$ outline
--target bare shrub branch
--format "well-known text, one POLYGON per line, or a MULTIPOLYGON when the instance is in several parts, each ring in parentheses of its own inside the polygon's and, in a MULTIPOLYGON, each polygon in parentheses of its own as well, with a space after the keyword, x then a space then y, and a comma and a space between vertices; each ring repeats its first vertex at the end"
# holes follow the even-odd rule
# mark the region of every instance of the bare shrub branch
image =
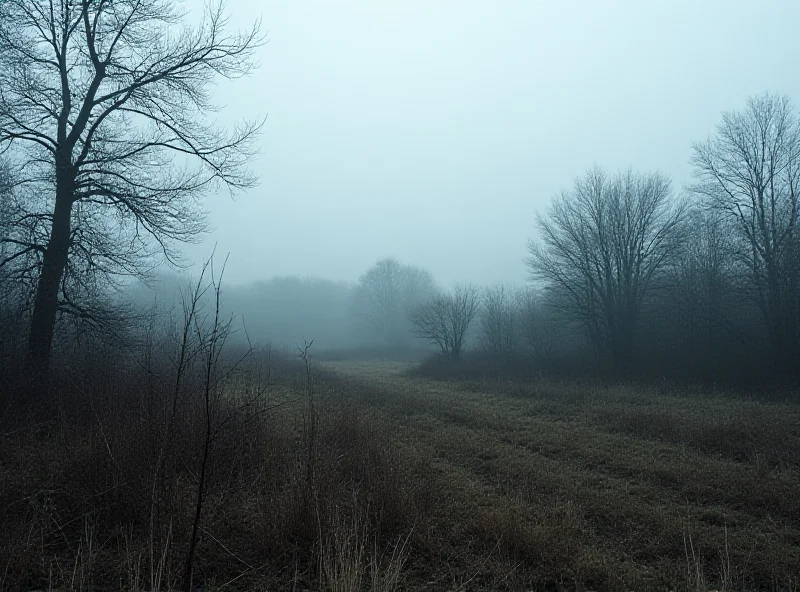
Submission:
POLYGON ((458 359, 461 355, 463 349, 465 337, 472 322, 479 311, 480 295, 478 288, 470 284, 458 284, 451 293, 438 295, 418 308, 411 316, 411 321, 417 335, 439 346, 442 353, 449 358, 458 359))
POLYGON ((533 277, 543 282, 557 296, 552 300, 568 315, 581 324, 598 353, 609 354, 617 364, 624 365, 632 360, 637 323, 644 297, 653 286, 653 278, 666 264, 679 245, 681 224, 686 212, 685 203, 671 200, 670 182, 660 174, 641 174, 630 171, 611 176, 596 166, 576 180, 573 188, 555 197, 545 215, 536 216, 541 239, 529 242, 528 266, 533 277))

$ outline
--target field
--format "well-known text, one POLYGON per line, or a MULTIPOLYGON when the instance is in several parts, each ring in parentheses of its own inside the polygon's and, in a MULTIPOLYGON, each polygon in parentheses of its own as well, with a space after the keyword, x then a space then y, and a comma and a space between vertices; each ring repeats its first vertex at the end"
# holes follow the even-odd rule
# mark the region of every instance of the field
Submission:
MULTIPOLYGON (((705 389, 603 385, 579 381, 484 382, 425 378, 411 362, 335 360, 304 366, 276 359, 269 398, 224 425, 209 457, 207 486, 192 580, 206 592, 257 590, 360 592, 507 590, 781 590, 800 591, 800 406, 790 394, 763 399, 705 389)), ((147 390, 145 377, 97 367, 81 388, 63 386, 52 394, 57 407, 44 421, 0 430, 0 590, 179 590, 197 495, 199 449, 203 448, 203 406, 186 399, 174 423, 165 423, 163 410, 170 405, 169 391, 147 390)))
POLYGON ((800 589, 800 408, 792 402, 767 403, 697 389, 678 393, 663 389, 540 382, 536 384, 440 382, 414 377, 406 363, 344 361, 324 365, 339 376, 319 386, 321 392, 339 391, 358 398, 366 415, 400 447, 401 458, 430 462, 430 486, 435 493, 431 509, 415 526, 414 550, 406 566, 406 582, 428 590, 531 589, 644 590, 800 589))

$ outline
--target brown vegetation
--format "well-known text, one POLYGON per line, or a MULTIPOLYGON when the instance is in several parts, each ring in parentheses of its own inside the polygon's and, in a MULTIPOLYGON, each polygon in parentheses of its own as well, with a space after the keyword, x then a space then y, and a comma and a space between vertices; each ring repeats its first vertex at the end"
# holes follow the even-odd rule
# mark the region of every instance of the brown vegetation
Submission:
POLYGON ((398 446, 430 459, 438 502, 434 511, 436 536, 419 543, 430 551, 428 570, 440 577, 438 589, 468 589, 708 590, 797 589, 800 570, 800 501, 795 493, 800 483, 800 412, 795 402, 767 403, 710 390, 580 384, 574 381, 433 381, 408 375, 408 366, 373 365, 371 374, 363 364, 333 364, 341 373, 355 372, 360 378, 342 382, 341 390, 359 396, 388 421, 398 446))
MULTIPOLYGON (((328 362, 323 369, 272 355, 268 395, 226 424, 211 453, 206 499, 195 561, 194 582, 210 590, 485 590, 577 589, 796 590, 800 571, 800 412, 793 402, 767 404, 721 393, 542 381, 435 381, 408 375, 408 362, 328 362)), ((153 410, 170 397, 139 366, 98 354, 57 368, 61 379, 26 419, 5 416, 0 459, 3 475, 0 497, 0 564, 3 589, 130 590, 173 590, 179 583, 192 526, 204 419, 199 405, 185 404, 157 482, 153 481, 165 424, 153 410)), ((250 361, 251 383, 242 382, 242 397, 256 385, 255 368, 265 364, 264 352, 250 361)))

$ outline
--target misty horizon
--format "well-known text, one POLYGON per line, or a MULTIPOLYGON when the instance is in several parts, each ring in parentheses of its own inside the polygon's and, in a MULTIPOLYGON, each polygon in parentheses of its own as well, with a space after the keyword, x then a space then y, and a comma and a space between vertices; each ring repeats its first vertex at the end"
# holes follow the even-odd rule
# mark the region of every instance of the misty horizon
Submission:
POLYGON ((442 590, 577 590, 796 591, 800 572, 800 83, 792 59, 800 54, 800 4, 786 0, 673 2, 342 0, 0 0, 0 566, 0 590, 44 590, 396 592, 442 590))
MULTIPOLYGON (((800 55, 800 42, 790 28, 800 15, 800 6, 780 1, 766 2, 756 14, 743 2, 633 4, 629 2, 581 3, 580 10, 542 3, 510 2, 498 7, 479 3, 425 2, 366 4, 351 0, 320 3, 231 1, 228 6, 234 26, 244 26, 260 15, 269 41, 256 54, 261 66, 251 76, 219 85, 214 98, 224 106, 222 121, 268 116, 258 143, 262 154, 252 163, 261 184, 232 201, 224 192, 206 201, 213 230, 200 245, 186 246, 186 256, 198 263, 217 246, 217 254, 230 254, 226 279, 233 285, 287 274, 353 282, 378 258, 389 256, 430 270, 443 286, 457 281, 524 284, 528 276, 524 263, 527 240, 535 236, 534 215, 589 166, 661 172, 670 178, 675 195, 691 181, 690 148, 713 132, 722 111, 739 109, 750 95, 767 91, 800 97, 798 78, 776 56, 800 55), (772 33, 755 37, 748 32, 768 22, 772 33)), ((201 3, 189 1, 186 7, 195 12, 201 3)))

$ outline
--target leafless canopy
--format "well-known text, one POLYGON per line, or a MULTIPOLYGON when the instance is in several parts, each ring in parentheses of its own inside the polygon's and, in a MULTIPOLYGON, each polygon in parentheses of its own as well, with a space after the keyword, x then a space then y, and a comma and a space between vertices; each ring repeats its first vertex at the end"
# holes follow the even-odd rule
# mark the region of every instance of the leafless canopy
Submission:
POLYGON ((486 351, 496 354, 508 354, 517 353, 522 344, 524 332, 524 314, 527 297, 527 291, 517 291, 504 285, 500 285, 485 289, 483 296, 483 304, 480 317, 481 339, 483 347, 486 351))
POLYGON ((555 294, 553 300, 584 327, 590 340, 599 352, 610 354, 617 363, 626 364, 632 357, 637 320, 645 295, 652 286, 654 276, 665 264, 679 243, 679 227, 685 211, 683 203, 671 201, 670 181, 659 174, 640 174, 629 171, 611 176, 595 167, 576 180, 573 188, 555 197, 545 216, 536 217, 541 241, 530 241, 528 265, 534 278, 544 282, 555 294))
POLYGON ((798 192, 800 188, 800 125, 789 97, 764 94, 750 99, 743 111, 724 113, 715 136, 694 146, 693 162, 698 180, 693 189, 730 222, 733 229, 737 256, 749 273, 755 299, 767 324, 775 355, 784 356, 796 351, 798 334, 798 288, 800 284, 800 267, 798 263, 798 192))
POLYGON ((432 276, 428 271, 414 266, 402 264, 394 258, 383 258, 377 262, 361 276, 357 296, 357 303, 360 309, 360 314, 365 317, 374 330, 382 336, 389 345, 402 345, 403 340, 409 333, 408 318, 418 305, 429 298, 438 291, 432 276))
POLYGON ((468 284, 463 284, 455 287, 451 294, 438 294, 428 302, 418 307, 416 311, 411 315, 411 321, 417 335, 439 346, 442 353, 449 358, 459 359, 463 350, 464 342, 468 329, 478 312, 480 303, 480 292, 475 286, 468 284))
POLYGON ((223 2, 209 3, 199 24, 188 26, 179 3, 167 0, 4 0, 0 5, 0 150, 5 151, 23 176, 14 193, 13 214, 2 240, 16 250, 3 261, 39 278, 31 335, 31 347, 45 357, 52 336, 45 335, 59 305, 72 300, 62 289, 91 275, 109 280, 121 274, 143 274, 155 264, 153 256, 160 253, 176 263, 175 241, 192 241, 206 228, 199 198, 222 185, 232 192, 255 185, 255 176, 245 167, 254 150, 253 142, 263 120, 246 121, 226 131, 208 117, 219 109, 212 100, 213 83, 219 78, 237 78, 254 68, 254 51, 262 41, 259 22, 247 31, 229 33, 223 2))

